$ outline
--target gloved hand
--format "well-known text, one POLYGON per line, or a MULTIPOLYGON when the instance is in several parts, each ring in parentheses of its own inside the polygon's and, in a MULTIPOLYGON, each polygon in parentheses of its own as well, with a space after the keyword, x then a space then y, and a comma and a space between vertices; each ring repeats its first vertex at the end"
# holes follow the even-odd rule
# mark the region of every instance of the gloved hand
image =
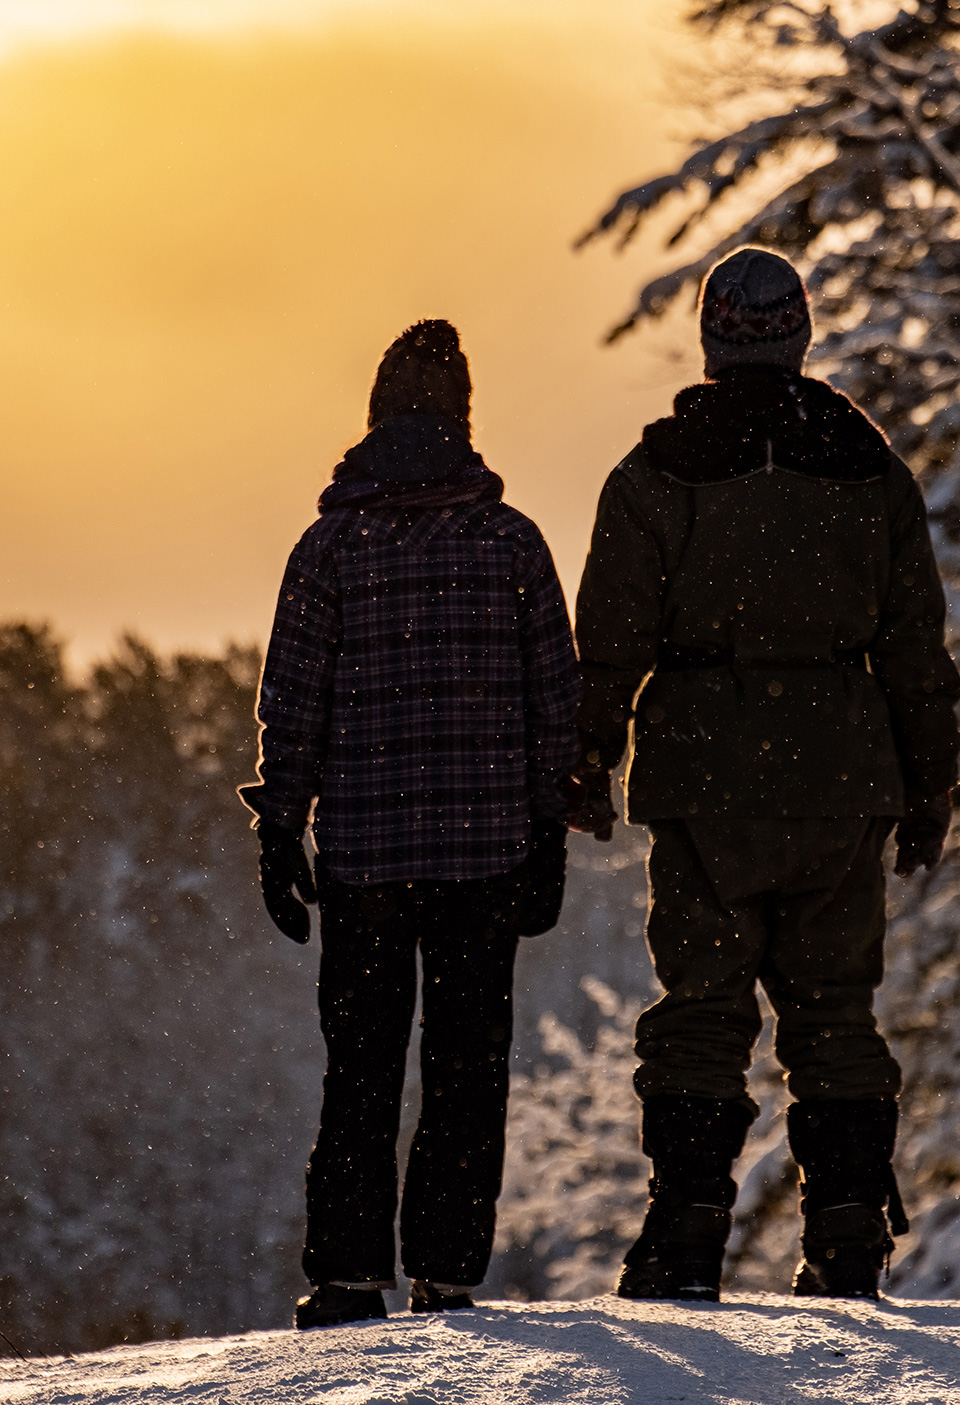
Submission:
POLYGON ((310 916, 304 904, 317 903, 317 892, 300 836, 294 831, 261 819, 256 830, 261 844, 260 863, 260 884, 265 905, 272 920, 281 932, 299 944, 308 943, 310 935, 310 916), (294 887, 300 896, 299 900, 293 892, 294 887))
POLYGON ((533 815, 531 819, 531 835, 528 856, 512 876, 516 878, 516 895, 513 901, 514 918, 518 935, 526 937, 540 936, 555 927, 559 919, 564 894, 566 857, 566 827, 561 821, 533 815))
POLYGON ((613 826, 618 817, 611 799, 611 772, 600 765, 591 765, 582 760, 567 781, 567 798, 569 808, 567 822, 568 828, 574 832, 592 833, 599 842, 612 841, 613 826))
POLYGON ((939 862, 951 819, 952 797, 949 793, 932 797, 908 797, 906 814, 899 822, 896 829, 897 852, 894 872, 900 876, 910 876, 921 866, 929 870, 939 862))

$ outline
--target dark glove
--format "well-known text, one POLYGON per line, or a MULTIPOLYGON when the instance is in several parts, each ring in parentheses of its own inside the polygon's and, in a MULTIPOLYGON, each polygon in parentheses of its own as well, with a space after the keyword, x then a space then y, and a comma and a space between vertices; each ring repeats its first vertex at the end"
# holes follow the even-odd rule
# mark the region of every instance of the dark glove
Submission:
POLYGON ((310 916, 304 904, 317 903, 317 893, 301 837, 294 831, 261 819, 256 829, 261 845, 260 862, 260 884, 265 905, 272 920, 280 931, 297 943, 306 944, 310 936, 310 916), (300 900, 293 894, 294 887, 300 895, 300 900))
POLYGON ((527 857, 513 874, 516 880, 516 894, 512 903, 516 930, 520 936, 531 937, 540 935, 555 927, 559 919, 564 894, 566 857, 566 827, 561 821, 534 816, 531 820, 531 841, 527 857))
POLYGON ((898 875, 910 876, 919 868, 932 869, 940 859, 945 839, 950 826, 952 802, 950 792, 943 795, 925 798, 909 797, 907 813, 899 822, 896 829, 897 852, 894 872, 898 875))
POLYGON ((569 830, 582 833, 592 833, 599 842, 608 842, 612 840, 613 826, 618 817, 611 799, 611 772, 602 766, 588 764, 582 760, 567 781, 568 818, 567 823, 569 830))

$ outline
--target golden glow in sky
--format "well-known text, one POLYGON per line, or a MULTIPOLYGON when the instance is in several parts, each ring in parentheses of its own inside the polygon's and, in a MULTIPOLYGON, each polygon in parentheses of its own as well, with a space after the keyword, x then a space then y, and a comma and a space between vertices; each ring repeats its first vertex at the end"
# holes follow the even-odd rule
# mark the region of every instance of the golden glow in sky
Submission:
POLYGON ((506 482, 506 497, 543 526, 569 590, 575 589, 601 480, 683 381, 699 375, 695 355, 673 370, 634 341, 608 351, 598 343, 647 270, 637 253, 619 260, 600 246, 574 257, 569 244, 618 186, 655 173, 676 155, 660 64, 680 46, 670 13, 650 0, 462 0, 348 0, 5 0, 0 9, 0 433, 4 509, 0 517, 0 618, 50 619, 82 658, 130 628, 158 646, 218 647, 226 638, 265 639, 283 563, 343 450, 362 436, 369 385, 382 350, 418 317, 446 316, 458 326, 474 372, 474 443, 506 482))
MULTIPOLYGON (((317 27, 330 19, 384 16, 394 19, 404 16, 435 23, 523 17, 549 25, 565 25, 577 17, 578 0, 2 0, 0 7, 0 41, 47 40, 121 29, 165 29, 186 32, 317 27)), ((626 36, 644 26, 646 17, 631 0, 597 0, 597 11, 606 25, 616 25, 626 36)))
POLYGON ((386 0, 4 0, 0 12, 0 44, 28 40, 46 41, 120 29, 152 28, 196 32, 254 27, 313 26, 331 16, 355 15, 365 10, 392 8, 386 0))

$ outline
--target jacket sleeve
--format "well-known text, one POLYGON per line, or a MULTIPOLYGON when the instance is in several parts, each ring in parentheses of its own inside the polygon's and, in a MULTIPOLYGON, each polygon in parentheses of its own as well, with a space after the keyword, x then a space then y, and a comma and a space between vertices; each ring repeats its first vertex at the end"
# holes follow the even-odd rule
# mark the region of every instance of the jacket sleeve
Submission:
POLYGON ((560 785, 575 764, 579 751, 576 728, 576 710, 580 692, 580 678, 567 608, 551 554, 541 537, 535 551, 522 559, 518 582, 518 625, 523 668, 528 787, 532 811, 541 818, 562 819, 568 807, 560 785))
POLYGON ((578 720, 582 748, 588 762, 612 769, 618 764, 626 747, 634 697, 655 663, 662 630, 662 602, 665 580, 661 551, 643 509, 640 492, 632 476, 621 466, 612 472, 601 494, 591 544, 578 595, 576 619, 576 634, 583 678, 583 693, 578 720))
POLYGON ((261 679, 257 707, 260 731, 259 783, 238 788, 243 803, 262 818, 302 834, 319 788, 330 715, 330 695, 341 635, 341 619, 337 578, 332 553, 319 555, 309 550, 309 532, 292 552, 282 581, 271 637, 261 679))
POLYGON ((890 522, 890 577, 888 590, 870 652, 872 668, 884 691, 890 713, 894 738, 908 796, 922 798, 945 794, 957 781, 958 730, 954 706, 960 694, 960 678, 944 643, 945 604, 944 595, 930 539, 923 499, 910 471, 903 462, 895 457, 889 476, 890 522))

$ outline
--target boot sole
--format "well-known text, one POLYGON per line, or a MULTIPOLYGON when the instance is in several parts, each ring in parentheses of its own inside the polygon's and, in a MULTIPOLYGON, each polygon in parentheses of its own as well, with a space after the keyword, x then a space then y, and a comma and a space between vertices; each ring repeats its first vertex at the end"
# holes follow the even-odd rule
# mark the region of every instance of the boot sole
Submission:
POLYGON ((720 1291, 705 1287, 690 1286, 667 1291, 660 1289, 644 1288, 637 1291, 628 1291, 618 1288, 615 1295, 626 1300, 698 1301, 707 1302, 720 1302, 720 1291))
POLYGON ((415 1304, 411 1301, 410 1310, 413 1314, 438 1313, 453 1311, 467 1311, 476 1308, 473 1302, 465 1303, 444 1304, 435 1307, 419 1302, 415 1304))
POLYGON ((386 1314, 366 1314, 358 1315, 350 1313, 343 1313, 326 1317, 321 1321, 301 1322, 295 1319, 294 1324, 296 1330, 301 1331, 322 1330, 329 1327, 348 1324, 354 1322, 377 1321, 386 1320, 386 1314))
POLYGON ((630 1300, 653 1300, 719 1302, 720 1298, 719 1287, 712 1284, 688 1280, 684 1282, 671 1281, 667 1278, 658 1282, 640 1278, 636 1281, 632 1281, 631 1270, 627 1269, 622 1276, 616 1290, 616 1296, 630 1300))
POLYGON ((363 1316, 357 1316, 350 1312, 341 1312, 335 1316, 330 1316, 321 1322, 299 1322, 294 1318, 294 1325, 298 1332, 322 1332, 325 1326, 343 1326, 350 1322, 384 1322, 387 1314, 382 1315, 377 1312, 364 1312, 363 1316))
POLYGON ((379 1304, 372 1310, 356 1306, 331 1307, 310 1312, 306 1312, 307 1300, 302 1305, 298 1304, 294 1316, 293 1325, 297 1331, 321 1330, 325 1328, 356 1322, 385 1320, 387 1316, 385 1305, 379 1304))
POLYGON ((879 1290, 874 1283, 832 1285, 807 1263, 803 1262, 797 1272, 792 1289, 794 1297, 820 1297, 856 1300, 879 1301, 879 1290))

